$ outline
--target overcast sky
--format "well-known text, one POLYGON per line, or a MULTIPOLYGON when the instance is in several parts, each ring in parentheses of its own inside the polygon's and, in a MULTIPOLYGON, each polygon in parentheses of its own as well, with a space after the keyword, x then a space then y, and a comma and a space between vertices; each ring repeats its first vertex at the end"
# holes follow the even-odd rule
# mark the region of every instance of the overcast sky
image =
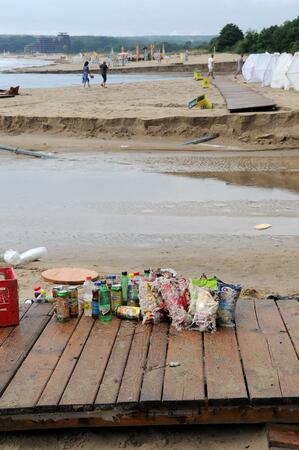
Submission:
POLYGON ((0 22, 0 34, 51 34, 63 31, 73 34, 112 35, 174 34, 217 34, 226 23, 237 23, 245 32, 248 28, 259 30, 264 27, 295 18, 299 13, 299 0, 107 0, 0 0, 1 9, 0 22))

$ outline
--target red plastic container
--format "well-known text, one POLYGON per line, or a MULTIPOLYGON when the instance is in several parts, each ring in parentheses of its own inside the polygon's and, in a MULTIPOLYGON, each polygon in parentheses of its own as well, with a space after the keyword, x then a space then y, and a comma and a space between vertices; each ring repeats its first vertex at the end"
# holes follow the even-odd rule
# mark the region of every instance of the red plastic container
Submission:
POLYGON ((19 324, 19 307, 18 288, 18 284, 16 276, 14 270, 11 268, 0 268, 0 327, 13 326, 19 324))

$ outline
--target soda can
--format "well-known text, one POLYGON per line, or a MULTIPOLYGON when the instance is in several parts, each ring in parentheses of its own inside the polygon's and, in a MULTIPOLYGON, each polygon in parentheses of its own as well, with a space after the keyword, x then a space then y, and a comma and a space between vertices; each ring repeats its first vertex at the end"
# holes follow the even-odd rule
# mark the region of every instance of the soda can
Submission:
POLYGON ((134 320, 139 320, 141 317, 141 312, 140 307, 128 306, 118 306, 116 310, 116 316, 121 319, 134 320))

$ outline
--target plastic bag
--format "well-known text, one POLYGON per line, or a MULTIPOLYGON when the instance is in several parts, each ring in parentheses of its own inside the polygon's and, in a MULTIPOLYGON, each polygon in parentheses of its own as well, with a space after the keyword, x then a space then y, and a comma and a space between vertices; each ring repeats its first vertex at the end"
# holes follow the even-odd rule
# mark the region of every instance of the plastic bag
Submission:
POLYGON ((11 249, 5 252, 4 257, 4 261, 8 264, 14 266, 27 264, 27 263, 42 259, 46 257, 48 253, 46 248, 44 247, 37 247, 39 248, 34 248, 20 254, 17 252, 11 249))
POLYGON ((191 318, 191 323, 190 328, 195 329, 201 332, 216 332, 216 322, 217 312, 219 307, 219 303, 217 300, 208 290, 194 284, 192 279, 190 281, 189 289, 190 295, 190 299, 189 314, 191 318))
POLYGON ((141 313, 143 317, 143 324, 153 323, 157 323, 161 321, 162 315, 161 315, 157 300, 157 296, 153 293, 152 288, 152 282, 142 279, 139 286, 139 300, 141 313))
POLYGON ((217 320, 219 325, 223 327, 234 327, 235 323, 235 317, 236 303, 240 295, 242 288, 240 285, 233 285, 225 283, 218 279, 218 289, 219 307, 217 320))

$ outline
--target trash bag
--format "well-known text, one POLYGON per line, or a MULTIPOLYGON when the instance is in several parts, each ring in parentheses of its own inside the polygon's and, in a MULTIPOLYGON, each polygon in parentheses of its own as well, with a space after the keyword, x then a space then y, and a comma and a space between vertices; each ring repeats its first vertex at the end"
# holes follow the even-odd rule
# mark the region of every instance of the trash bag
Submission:
POLYGON ((217 321, 220 326, 225 327, 235 327, 235 316, 236 304, 239 297, 242 289, 241 285, 233 285, 225 283, 218 279, 218 289, 219 307, 217 321))
POLYGON ((193 280, 190 280, 189 288, 190 296, 190 304, 188 313, 191 318, 190 328, 197 330, 201 332, 216 332, 216 319, 219 306, 219 302, 217 301, 217 297, 212 295, 212 293, 208 290, 197 285, 193 283, 193 280))
POLYGON ((141 313, 143 317, 143 323, 145 324, 154 323, 159 323, 162 319, 161 306, 158 306, 157 295, 153 293, 152 286, 153 282, 141 279, 139 286, 139 300, 141 313))

